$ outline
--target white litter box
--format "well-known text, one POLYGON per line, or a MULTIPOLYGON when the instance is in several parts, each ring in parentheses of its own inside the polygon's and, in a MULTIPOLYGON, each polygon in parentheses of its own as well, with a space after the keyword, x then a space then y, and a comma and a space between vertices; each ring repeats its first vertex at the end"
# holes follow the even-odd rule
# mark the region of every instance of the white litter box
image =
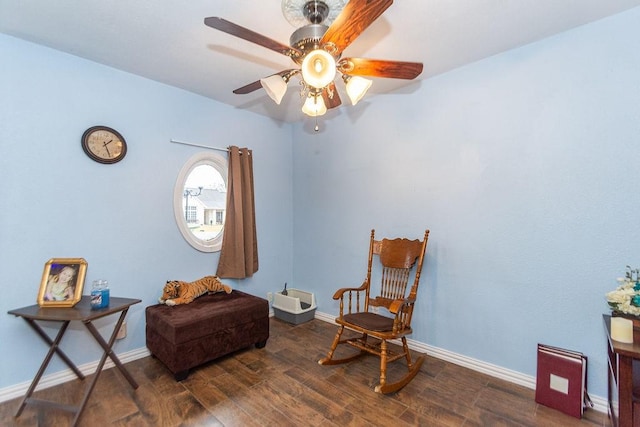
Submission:
POLYGON ((274 310, 275 317, 289 323, 298 324, 312 320, 315 315, 315 311, 317 307, 314 294, 296 289, 287 289, 287 295, 282 295, 282 292, 275 293, 272 306, 274 310))

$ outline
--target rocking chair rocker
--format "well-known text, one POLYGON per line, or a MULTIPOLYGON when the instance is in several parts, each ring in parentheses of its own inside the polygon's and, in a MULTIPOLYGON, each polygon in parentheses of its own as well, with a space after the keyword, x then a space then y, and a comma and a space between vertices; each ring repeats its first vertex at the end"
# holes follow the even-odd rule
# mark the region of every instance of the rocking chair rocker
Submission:
POLYGON ((335 321, 340 326, 327 356, 317 362, 322 365, 330 365, 347 363, 368 353, 380 356, 380 380, 374 391, 385 394, 398 391, 412 380, 418 372, 424 360, 422 355, 413 364, 407 343, 406 336, 412 333, 411 322, 429 234, 429 230, 425 231, 423 240, 409 240, 405 238, 375 240, 375 229, 371 233, 367 275, 363 284, 358 288, 341 288, 334 294, 333 299, 340 300, 340 312, 335 321), (399 380, 392 383, 387 382, 387 363, 405 357, 409 371, 399 380), (381 265, 381 278, 380 295, 373 297, 371 291, 372 267, 375 254, 381 265), (347 344, 361 350, 356 354, 342 358, 334 358, 334 353, 339 344, 347 344), (394 353, 387 345, 387 340, 400 339, 402 343, 402 352, 394 353), (345 328, 362 334, 355 338, 341 339, 345 328), (388 317, 377 313, 373 307, 385 307, 393 317, 388 317), (406 296, 407 285, 414 266, 414 282, 406 296))

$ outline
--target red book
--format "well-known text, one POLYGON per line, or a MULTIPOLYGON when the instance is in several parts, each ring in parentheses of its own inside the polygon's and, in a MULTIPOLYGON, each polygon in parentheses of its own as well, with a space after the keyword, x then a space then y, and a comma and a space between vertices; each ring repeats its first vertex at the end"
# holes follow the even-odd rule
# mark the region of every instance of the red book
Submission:
POLYGON ((587 384, 587 357, 581 353, 550 346, 538 344, 535 401, 540 404, 559 410, 569 415, 581 419, 585 406, 585 402, 591 402, 586 392, 587 384))

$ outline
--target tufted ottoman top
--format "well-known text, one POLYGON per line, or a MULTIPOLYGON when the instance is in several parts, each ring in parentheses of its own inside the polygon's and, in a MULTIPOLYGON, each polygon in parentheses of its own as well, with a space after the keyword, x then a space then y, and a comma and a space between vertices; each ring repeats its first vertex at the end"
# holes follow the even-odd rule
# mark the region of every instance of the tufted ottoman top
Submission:
POLYGON ((152 326, 154 330, 171 343, 178 344, 194 340, 228 328, 268 317, 269 313, 269 304, 267 300, 234 289, 229 295, 224 292, 201 296, 189 304, 173 306, 168 306, 161 304, 146 307, 146 315, 147 327, 152 326))

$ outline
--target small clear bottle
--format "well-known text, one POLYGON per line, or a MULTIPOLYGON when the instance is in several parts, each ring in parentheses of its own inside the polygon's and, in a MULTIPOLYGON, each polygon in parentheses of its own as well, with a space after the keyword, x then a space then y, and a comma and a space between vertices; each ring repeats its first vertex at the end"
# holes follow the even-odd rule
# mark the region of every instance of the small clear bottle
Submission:
POLYGON ((107 280, 94 280, 92 284, 91 299, 91 309, 97 309, 104 308, 109 306, 109 289, 107 280))

